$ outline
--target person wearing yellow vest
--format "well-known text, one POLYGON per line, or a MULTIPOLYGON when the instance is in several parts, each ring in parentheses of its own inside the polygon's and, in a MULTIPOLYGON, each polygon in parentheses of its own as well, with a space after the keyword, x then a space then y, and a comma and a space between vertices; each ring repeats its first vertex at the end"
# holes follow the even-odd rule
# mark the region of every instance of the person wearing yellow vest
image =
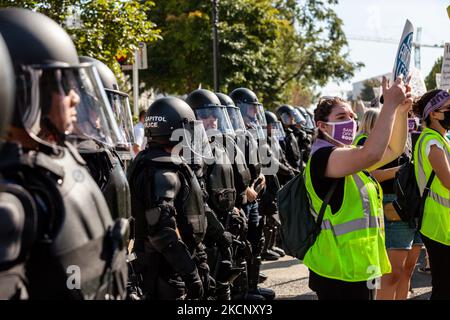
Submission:
MULTIPOLYGON (((396 197, 394 190, 394 178, 402 163, 410 156, 411 150, 411 143, 409 135, 404 153, 398 158, 378 169, 371 172, 374 178, 379 182, 383 192, 383 207, 385 223, 385 242, 390 264, 391 264, 392 272, 383 276, 381 279, 380 289, 376 292, 377 300, 402 300, 407 299, 410 286, 410 281, 423 244, 420 235, 415 226, 411 226, 409 222, 403 222, 396 212, 392 204, 396 197)), ((378 118, 380 110, 376 108, 366 109, 360 123, 360 128, 352 145, 363 146, 371 132, 378 118)), ((409 126, 410 120, 408 118, 408 131, 411 131, 409 126)))
POLYGON ((368 173, 397 158, 403 152, 407 135, 407 115, 412 103, 408 88, 403 84, 403 79, 399 78, 390 86, 387 80, 383 78, 383 92, 385 104, 373 129, 362 148, 350 147, 356 131, 355 115, 347 102, 337 97, 321 99, 315 111, 314 115, 318 130, 318 135, 313 145, 312 152, 305 171, 305 183, 311 201, 312 215, 317 214, 331 185, 338 183, 326 209, 318 238, 306 254, 303 261, 310 271, 309 284, 310 288, 317 293, 319 299, 359 299, 366 300, 373 299, 378 282, 373 280, 392 270, 386 253, 383 226, 382 191, 378 182, 368 173))
POLYGON ((364 112, 360 124, 359 129, 353 142, 353 145, 358 146, 362 146, 373 128, 378 117, 379 113, 379 109, 373 108, 371 108, 364 112))
POLYGON ((421 116, 426 125, 415 146, 414 152, 416 180, 422 195, 431 173, 436 172, 431 184, 428 196, 425 200, 422 222, 420 229, 423 241, 428 252, 432 278, 432 290, 431 299, 443 299, 450 300, 450 142, 445 133, 450 129, 450 94, 443 90, 433 90, 426 93, 414 104, 413 109, 416 114, 421 116))

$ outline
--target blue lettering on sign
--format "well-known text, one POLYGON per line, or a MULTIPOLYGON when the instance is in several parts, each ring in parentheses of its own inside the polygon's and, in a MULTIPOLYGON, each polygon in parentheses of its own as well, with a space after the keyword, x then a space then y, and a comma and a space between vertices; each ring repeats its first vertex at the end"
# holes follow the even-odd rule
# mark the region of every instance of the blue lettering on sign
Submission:
POLYGON ((405 37, 400 45, 396 59, 396 67, 394 71, 394 80, 401 74, 402 74, 404 79, 406 79, 408 75, 409 71, 409 63, 411 54, 412 42, 413 33, 411 32, 405 37))

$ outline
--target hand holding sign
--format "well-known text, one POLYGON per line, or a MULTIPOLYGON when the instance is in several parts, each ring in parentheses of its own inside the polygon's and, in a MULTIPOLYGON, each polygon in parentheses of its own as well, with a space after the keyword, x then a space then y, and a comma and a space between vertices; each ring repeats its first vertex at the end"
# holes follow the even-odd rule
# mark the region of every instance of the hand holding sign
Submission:
POLYGON ((398 108, 402 112, 407 112, 412 104, 412 100, 410 92, 410 88, 403 83, 403 77, 401 74, 390 87, 389 82, 384 76, 382 82, 382 86, 383 94, 385 101, 384 107, 398 108))

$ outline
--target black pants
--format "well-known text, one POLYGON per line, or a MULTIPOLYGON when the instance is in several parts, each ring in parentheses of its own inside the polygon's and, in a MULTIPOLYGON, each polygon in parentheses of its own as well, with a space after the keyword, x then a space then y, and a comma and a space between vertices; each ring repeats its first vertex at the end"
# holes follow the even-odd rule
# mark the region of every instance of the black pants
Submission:
POLYGON ((320 276, 311 270, 309 270, 310 274, 309 279, 309 286, 317 295, 319 300, 375 300, 375 289, 369 289, 368 285, 366 281, 360 282, 349 282, 332 279, 320 276))
POLYGON ((427 237, 422 234, 421 236, 426 248, 428 252, 430 266, 431 270, 432 280, 432 293, 430 299, 433 300, 450 300, 450 246, 445 245, 435 241, 427 237))

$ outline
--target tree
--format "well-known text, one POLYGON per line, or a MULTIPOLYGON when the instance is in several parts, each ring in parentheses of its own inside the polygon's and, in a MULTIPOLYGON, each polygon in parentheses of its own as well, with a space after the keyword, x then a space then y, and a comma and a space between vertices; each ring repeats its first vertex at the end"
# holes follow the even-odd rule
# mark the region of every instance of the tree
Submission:
POLYGON ((425 79, 425 82, 427 90, 431 90, 436 88, 437 87, 436 80, 436 74, 441 72, 442 66, 443 57, 441 55, 441 57, 437 59, 432 68, 430 72, 425 79))
MULTIPOLYGON (((343 50, 347 44, 342 28, 342 22, 329 7, 337 1, 306 0, 300 3, 294 0, 219 0, 219 57, 220 91, 228 92, 237 87, 244 86, 253 89, 267 106, 274 106, 279 103, 293 100, 295 94, 300 88, 302 92, 313 92, 314 86, 323 85, 331 79, 345 80, 352 76, 355 69, 361 65, 348 61, 347 55, 343 50)), ((194 0, 156 0, 156 9, 150 12, 150 19, 160 27, 163 40, 153 44, 148 48, 149 62, 149 69, 142 73, 147 85, 165 93, 184 95, 200 86, 209 89, 213 87, 212 57, 211 2, 194 0)))
POLYGON ((148 13, 153 9, 154 3, 150 1, 79 0, 44 0, 40 1, 26 0, 0 0, 0 7, 19 7, 26 8, 43 13, 63 26, 72 38, 79 54, 93 57, 102 61, 115 71, 116 75, 121 76, 121 70, 114 56, 120 51, 131 53, 137 48, 138 42, 151 42, 160 38, 159 32, 154 23, 148 20, 148 13), (80 25, 69 25, 69 18, 79 18, 80 25))
POLYGON ((375 97, 374 88, 379 88, 381 84, 381 82, 379 80, 375 79, 370 79, 363 82, 364 88, 361 90, 360 97, 363 101, 372 101, 375 97))

